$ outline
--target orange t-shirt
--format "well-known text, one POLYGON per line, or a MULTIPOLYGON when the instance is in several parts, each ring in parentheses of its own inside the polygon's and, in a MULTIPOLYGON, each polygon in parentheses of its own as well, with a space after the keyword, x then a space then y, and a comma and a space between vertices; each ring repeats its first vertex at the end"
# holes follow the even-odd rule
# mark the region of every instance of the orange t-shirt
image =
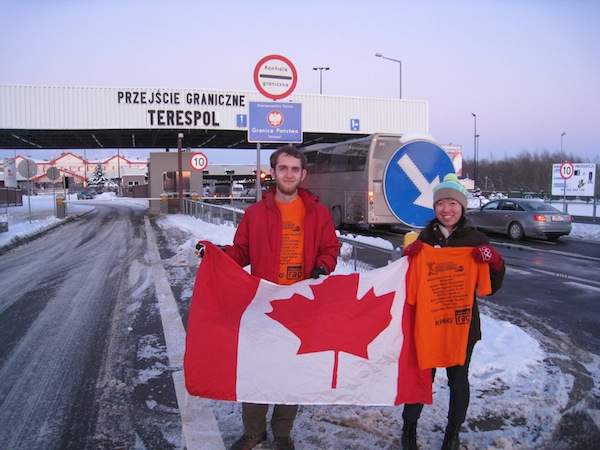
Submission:
POLYGON ((303 225, 305 213, 304 203, 300 197, 296 197, 291 203, 276 203, 281 214, 282 224, 281 249, 278 279, 278 284, 288 285, 304 279, 304 232, 303 225))
POLYGON ((464 365, 475 290, 479 296, 491 295, 491 283, 488 264, 474 262, 472 255, 472 247, 454 247, 436 248, 424 243, 422 249, 410 262, 407 287, 407 302, 416 306, 415 339, 419 369, 464 365))

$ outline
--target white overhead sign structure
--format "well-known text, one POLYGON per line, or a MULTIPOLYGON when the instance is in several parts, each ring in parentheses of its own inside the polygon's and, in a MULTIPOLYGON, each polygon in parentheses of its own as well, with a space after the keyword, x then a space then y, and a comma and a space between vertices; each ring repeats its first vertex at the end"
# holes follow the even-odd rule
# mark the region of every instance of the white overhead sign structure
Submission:
POLYGON ((552 189, 551 194, 557 196, 573 196, 594 197, 596 165, 592 163, 573 163, 567 162, 559 164, 553 164, 552 171, 552 189))

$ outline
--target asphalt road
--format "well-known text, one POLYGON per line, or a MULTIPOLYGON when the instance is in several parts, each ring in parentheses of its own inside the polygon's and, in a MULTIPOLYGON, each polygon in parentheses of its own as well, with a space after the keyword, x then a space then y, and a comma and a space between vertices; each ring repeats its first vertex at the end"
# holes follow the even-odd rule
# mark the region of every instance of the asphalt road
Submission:
POLYGON ((0 406, 0 449, 28 449, 132 448, 134 436, 131 430, 137 428, 138 440, 158 440, 147 436, 148 421, 137 420, 146 408, 140 406, 138 416, 129 413, 142 393, 131 390, 128 378, 137 373, 136 347, 140 336, 130 332, 135 325, 143 334, 145 325, 160 330, 160 322, 151 324, 152 313, 140 320, 137 313, 145 312, 144 297, 153 294, 144 289, 143 262, 146 249, 143 221, 144 209, 99 204, 94 211, 73 222, 57 228, 32 241, 0 256, 0 406))

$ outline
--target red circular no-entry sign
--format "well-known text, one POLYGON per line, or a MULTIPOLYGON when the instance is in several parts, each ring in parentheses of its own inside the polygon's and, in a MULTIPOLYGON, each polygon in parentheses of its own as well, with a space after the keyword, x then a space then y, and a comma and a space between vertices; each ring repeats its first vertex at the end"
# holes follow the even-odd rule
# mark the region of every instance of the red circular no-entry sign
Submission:
POLYGON ((295 89, 298 79, 296 68, 290 60, 283 56, 274 54, 265 56, 259 61, 255 67, 253 76, 255 85, 261 94, 273 100, 281 99, 290 95, 295 89))

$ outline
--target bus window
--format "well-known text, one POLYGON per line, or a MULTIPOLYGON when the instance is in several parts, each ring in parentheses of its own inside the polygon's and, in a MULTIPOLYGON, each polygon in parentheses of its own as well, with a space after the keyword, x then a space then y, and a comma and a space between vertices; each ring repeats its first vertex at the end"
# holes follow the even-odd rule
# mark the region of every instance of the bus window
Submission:
POLYGON ((344 155, 332 154, 330 159, 329 168, 329 172, 345 172, 350 170, 348 162, 348 157, 344 155))
POLYGON ((330 168, 331 154, 319 152, 317 156, 317 160, 315 170, 316 173, 331 172, 330 168))
POLYGON ((349 161, 350 171, 363 171, 365 170, 366 160, 366 155, 352 155, 348 157, 349 161))

